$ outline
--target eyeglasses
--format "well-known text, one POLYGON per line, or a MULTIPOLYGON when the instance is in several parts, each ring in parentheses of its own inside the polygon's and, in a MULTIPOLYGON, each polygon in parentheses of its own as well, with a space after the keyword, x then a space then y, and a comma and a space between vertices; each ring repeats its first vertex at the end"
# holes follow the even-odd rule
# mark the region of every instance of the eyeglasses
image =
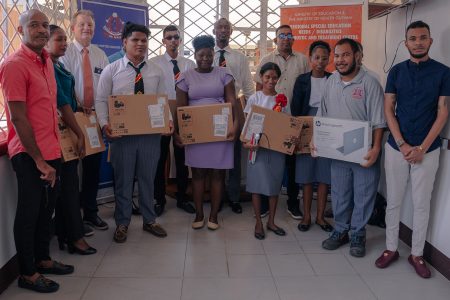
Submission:
POLYGON ((165 37, 166 40, 170 40, 169 41, 174 39, 175 40, 179 40, 180 38, 180 36, 179 35, 175 35, 173 36, 169 36, 165 37))
POLYGON ((290 33, 287 34, 281 33, 278 36, 278 38, 285 40, 287 39, 288 40, 293 40, 294 38, 292 34, 290 33))

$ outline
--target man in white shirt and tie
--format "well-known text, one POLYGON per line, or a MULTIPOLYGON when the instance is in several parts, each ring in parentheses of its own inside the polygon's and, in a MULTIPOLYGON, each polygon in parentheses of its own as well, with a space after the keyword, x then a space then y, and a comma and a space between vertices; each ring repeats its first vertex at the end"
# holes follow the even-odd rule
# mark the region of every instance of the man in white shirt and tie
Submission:
MULTIPOLYGON (((214 65, 229 68, 235 80, 235 85, 236 95, 237 99, 241 95, 248 99, 251 95, 255 93, 255 86, 251 74, 247 57, 239 51, 232 49, 229 45, 230 38, 232 33, 232 24, 225 18, 220 18, 214 25, 213 33, 215 37, 216 44, 215 48, 214 65)), ((241 143, 238 138, 235 142, 234 151, 234 168, 229 171, 228 181, 226 190, 232 211, 239 214, 242 213, 242 208, 239 202, 241 175, 241 143)), ((241 116, 237 116, 241 119, 243 119, 242 107, 239 105, 241 116)))
MULTIPOLYGON (((191 60, 179 55, 179 47, 181 40, 180 32, 175 25, 168 25, 163 30, 163 38, 162 42, 166 48, 165 54, 150 59, 150 61, 158 65, 162 70, 164 75, 166 90, 171 108, 171 113, 176 114, 176 100, 175 83, 181 73, 189 69, 195 68, 196 64, 191 60)), ((184 149, 178 146, 174 140, 173 145, 176 168, 177 192, 176 197, 177 203, 177 207, 189 213, 195 213, 194 207, 187 201, 186 192, 188 184, 188 168, 185 164, 184 149)), ((162 214, 166 203, 165 192, 165 175, 164 173, 166 161, 169 153, 169 147, 171 136, 161 136, 161 152, 159 160, 154 184, 155 188, 155 211, 158 216, 162 214)))
MULTIPOLYGON (((80 105, 86 113, 90 113, 93 108, 97 87, 102 70, 108 65, 108 59, 104 51, 91 43, 94 33, 95 25, 93 12, 87 10, 79 10, 74 15, 71 21, 71 29, 74 35, 74 41, 68 47, 65 54, 60 60, 65 66, 75 77, 75 93, 80 105)), ((101 219, 98 215, 97 200, 96 201, 98 188, 102 153, 97 153, 86 157, 82 159, 82 184, 80 196, 84 214, 83 219, 85 223, 97 229, 104 230, 108 230, 108 224, 101 219)), ((88 228, 85 231, 85 235, 89 235, 88 228)), ((92 229, 89 233, 92 234, 92 229)))
MULTIPOLYGON (((154 181, 160 153, 160 134, 153 134, 118 136, 113 135, 109 122, 108 99, 110 95, 157 94, 166 94, 165 78, 161 69, 155 64, 147 60, 148 42, 150 31, 146 26, 127 22, 122 34, 122 39, 125 50, 125 56, 109 65, 104 70, 100 78, 95 106, 100 125, 106 137, 110 140, 111 154, 111 163, 114 169, 115 191, 115 198, 116 202, 114 215, 116 224, 116 228, 113 239, 118 243, 122 243, 126 241, 132 213, 132 191, 134 178, 137 177, 139 193, 139 206, 143 221, 143 229, 158 237, 164 237, 168 234, 156 221, 156 215, 154 209, 154 181)), ((171 126, 173 131, 173 125, 171 120, 171 126)))

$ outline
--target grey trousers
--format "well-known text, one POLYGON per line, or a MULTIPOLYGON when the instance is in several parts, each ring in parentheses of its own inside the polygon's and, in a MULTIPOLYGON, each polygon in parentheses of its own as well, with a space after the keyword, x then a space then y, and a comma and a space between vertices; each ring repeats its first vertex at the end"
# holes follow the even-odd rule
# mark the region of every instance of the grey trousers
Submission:
POLYGON ((415 256, 422 256, 425 243, 428 225, 431 198, 434 185, 435 177, 439 164, 440 149, 436 149, 424 155, 424 159, 419 163, 411 165, 404 159, 402 153, 394 149, 386 142, 385 149, 385 161, 387 192, 386 223, 386 245, 388 250, 393 251, 397 250, 398 246, 398 240, 400 216, 402 202, 405 196, 408 180, 411 180, 412 191, 411 198, 413 205, 413 228, 411 254, 415 256))
POLYGON ((332 160, 331 167, 331 193, 335 224, 335 230, 341 233, 351 230, 353 235, 365 236, 365 227, 373 211, 376 196, 380 177, 380 160, 378 159, 371 167, 366 168, 356 163, 332 160))
POLYGON ((154 209, 154 180, 160 153, 160 135, 155 134, 151 135, 142 135, 124 136, 115 140, 110 143, 111 151, 111 163, 114 170, 115 190, 115 198, 116 202, 115 211, 115 217, 116 225, 124 225, 128 226, 131 220, 132 210, 132 192, 134 177, 136 175, 138 182, 139 204, 140 211, 142 215, 144 224, 155 222, 156 216, 154 209))

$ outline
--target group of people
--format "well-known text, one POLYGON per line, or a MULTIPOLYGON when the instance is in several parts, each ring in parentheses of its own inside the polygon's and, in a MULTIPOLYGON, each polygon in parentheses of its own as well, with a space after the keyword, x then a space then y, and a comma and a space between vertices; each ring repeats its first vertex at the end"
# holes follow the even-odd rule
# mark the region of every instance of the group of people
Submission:
MULTIPOLYGON (((193 41, 195 63, 178 53, 182 35, 176 26, 170 25, 163 30, 164 55, 147 60, 149 30, 146 26, 127 22, 122 33, 123 49, 109 58, 97 47, 91 44, 95 25, 93 13, 83 9, 74 14, 71 25, 75 40, 68 45, 66 33, 59 26, 49 24, 48 18, 40 11, 32 9, 21 14, 18 30, 22 37, 22 46, 0 66, 0 84, 7 104, 8 128, 8 150, 18 183, 18 201, 14 229, 14 235, 20 269, 19 286, 40 292, 55 292, 60 285, 41 274, 70 274, 75 267, 52 260, 49 251, 52 213, 55 209, 55 230, 60 248, 84 255, 97 253, 83 238, 94 233, 88 226, 105 230, 109 227, 98 215, 96 200, 101 154, 85 156, 84 136, 74 117, 76 110, 90 115, 94 109, 104 136, 109 140, 114 178, 116 227, 113 238, 118 243, 126 242, 133 209, 133 194, 135 177, 138 183, 139 210, 143 220, 143 230, 162 238, 168 234, 155 218, 163 213, 166 204, 164 171, 169 145, 172 137, 177 175, 177 207, 195 215, 192 228, 220 229, 218 216, 225 193, 234 212, 240 214, 241 150, 257 151, 256 161, 247 165, 246 191, 251 193, 256 222, 254 230, 255 239, 265 239, 262 218, 269 213, 266 229, 281 237, 287 232, 275 224, 275 216, 283 175, 287 169, 288 212, 294 219, 302 219, 298 226, 299 231, 308 231, 312 223, 311 208, 314 187, 317 186, 317 212, 315 223, 331 235, 321 244, 324 249, 334 250, 350 241, 350 255, 357 257, 365 256, 366 225, 372 212, 379 182, 383 131, 388 126, 391 133, 385 146, 387 187, 386 232, 386 249, 374 264, 384 269, 398 258, 398 235, 400 211, 408 180, 412 180, 414 215, 412 250, 408 260, 421 277, 427 278, 431 275, 422 257, 428 222, 431 194, 439 162, 440 133, 448 117, 446 97, 450 95, 450 69, 427 56, 432 43, 429 25, 419 20, 407 27, 405 44, 410 54, 409 59, 393 67, 388 76, 385 92, 376 78, 362 64, 362 46, 354 40, 345 38, 337 42, 333 50, 325 41, 314 41, 309 48, 309 58, 293 50, 294 36, 289 25, 282 25, 276 29, 275 50, 262 59, 253 78, 245 55, 229 46, 233 25, 223 17, 214 24, 213 34, 196 37, 193 41), (280 104, 276 98, 282 94, 287 98, 280 111, 295 116, 318 116, 371 122, 372 144, 362 165, 315 156, 315 147, 311 142, 311 154, 287 155, 238 141, 243 121, 253 105, 273 109, 280 104), (167 94, 173 115, 168 136, 157 134, 121 136, 112 133, 108 113, 108 96, 134 94, 167 94), (178 132, 176 107, 219 103, 232 103, 233 126, 227 141, 184 146, 178 132), (78 160, 61 162, 57 116, 57 112, 77 137, 77 150, 82 162, 82 187, 79 193, 78 160), (203 199, 207 178, 210 182, 211 208, 207 221, 203 207, 203 199), (330 184, 334 227, 324 219, 324 212, 330 184), (187 200, 188 167, 192 169, 193 207, 187 200), (303 215, 299 207, 299 186, 303 187, 303 215), (334 58, 335 73, 326 72, 332 54, 334 58), (237 100, 243 96, 244 108, 237 100)), ((300 142, 298 137, 292 137, 295 144, 300 142)))

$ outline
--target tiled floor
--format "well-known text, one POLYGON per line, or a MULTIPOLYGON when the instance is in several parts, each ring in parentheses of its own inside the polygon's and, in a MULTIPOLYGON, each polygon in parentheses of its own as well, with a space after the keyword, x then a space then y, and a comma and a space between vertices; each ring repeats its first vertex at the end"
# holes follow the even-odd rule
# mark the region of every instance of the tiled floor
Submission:
MULTIPOLYGON (((42 295, 20 289, 15 282, 1 295, 0 299, 96 299, 203 300, 263 300, 317 300, 340 299, 351 300, 378 299, 389 300, 413 299, 447 300, 450 296, 450 282, 435 270, 431 279, 425 280, 418 277, 406 260, 409 249, 403 244, 399 247, 401 259, 388 269, 381 270, 374 267, 374 261, 384 248, 384 230, 368 226, 367 257, 355 258, 348 254, 348 246, 333 252, 321 249, 321 241, 328 236, 316 226, 312 226, 309 232, 304 233, 297 230, 297 222, 288 217, 285 211, 285 195, 280 202, 277 223, 287 231, 287 236, 279 237, 269 232, 264 241, 258 241, 253 236, 254 219, 250 203, 244 203, 244 214, 235 216, 226 206, 220 216, 221 229, 214 232, 203 229, 195 231, 190 228, 192 217, 176 208, 173 200, 169 200, 166 212, 158 221, 167 229, 169 236, 164 239, 159 239, 143 231, 140 217, 134 217, 130 227, 128 241, 124 244, 117 244, 112 241, 114 226, 112 204, 102 205, 101 214, 112 227, 106 232, 97 231, 88 241, 99 250, 98 254, 89 256, 70 255, 57 249, 56 242, 52 243, 52 254, 55 259, 76 265, 76 272, 70 276, 52 278, 61 284, 60 292, 49 295, 42 295)), ((209 212, 209 204, 204 207, 209 212)))

